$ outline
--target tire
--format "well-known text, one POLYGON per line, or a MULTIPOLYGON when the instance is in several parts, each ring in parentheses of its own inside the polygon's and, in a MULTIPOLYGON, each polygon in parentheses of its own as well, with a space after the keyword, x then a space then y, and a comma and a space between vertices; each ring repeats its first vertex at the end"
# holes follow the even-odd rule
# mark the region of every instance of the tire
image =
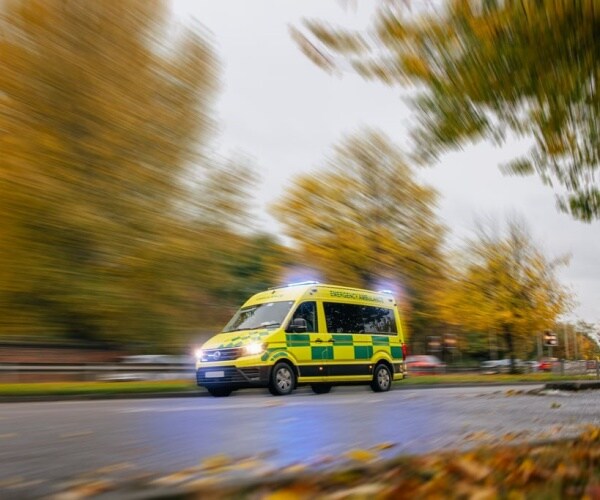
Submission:
POLYGON ((312 384, 311 387, 312 391, 316 394, 324 394, 329 393, 332 387, 330 384, 312 384))
POLYGON ((208 392, 214 397, 225 397, 229 396, 232 392, 232 389, 228 387, 220 387, 216 386, 218 387, 207 387, 208 392))
POLYGON ((296 379, 294 369, 289 364, 282 362, 275 365, 271 372, 269 387, 269 390, 272 395, 278 396, 289 395, 295 387, 296 379))
POLYGON ((392 375, 386 364, 380 363, 375 368, 373 376, 373 379, 371 383, 371 387, 374 392, 386 392, 390 390, 392 383, 392 375))

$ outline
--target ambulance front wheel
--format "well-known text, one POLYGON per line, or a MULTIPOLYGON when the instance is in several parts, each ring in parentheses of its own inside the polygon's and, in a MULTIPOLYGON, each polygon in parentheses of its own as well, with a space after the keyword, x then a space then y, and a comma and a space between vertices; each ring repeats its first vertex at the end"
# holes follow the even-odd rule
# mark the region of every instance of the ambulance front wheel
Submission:
POLYGON ((228 387, 216 386, 214 387, 207 387, 208 392, 213 396, 216 397, 226 397, 230 395, 232 391, 232 389, 228 387))
POLYGON ((325 394, 330 392, 332 387, 330 384, 312 384, 311 387, 312 391, 316 394, 325 394))
POLYGON ((384 392, 389 391, 391 387, 392 377, 390 370, 386 364, 380 363, 375 368, 372 382, 371 383, 371 387, 374 392, 384 392))
POLYGON ((295 386, 295 376, 294 369, 288 364, 284 362, 279 362, 274 367, 271 373, 269 388, 270 393, 276 396, 287 395, 291 393, 295 386))

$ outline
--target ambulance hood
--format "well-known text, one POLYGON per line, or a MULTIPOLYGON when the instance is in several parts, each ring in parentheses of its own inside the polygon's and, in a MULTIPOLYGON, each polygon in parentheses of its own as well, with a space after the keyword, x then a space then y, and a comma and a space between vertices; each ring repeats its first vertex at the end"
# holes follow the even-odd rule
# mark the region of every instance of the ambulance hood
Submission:
POLYGON ((268 336, 273 333, 273 330, 261 329, 259 330, 245 330, 218 334, 208 340, 202 347, 202 349, 220 349, 240 347, 253 343, 262 341, 268 336))

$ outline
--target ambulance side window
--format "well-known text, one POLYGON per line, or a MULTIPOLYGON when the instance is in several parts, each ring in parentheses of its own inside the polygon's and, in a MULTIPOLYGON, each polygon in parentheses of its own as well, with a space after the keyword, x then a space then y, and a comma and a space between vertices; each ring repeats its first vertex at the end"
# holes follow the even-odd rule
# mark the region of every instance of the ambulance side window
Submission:
POLYGON ((372 306, 367 306, 356 304, 350 304, 323 302, 328 333, 356 333, 379 334, 397 334, 397 329, 393 309, 383 308, 372 306))
POLYGON ((306 333, 314 333, 318 332, 317 312, 316 307, 316 302, 302 302, 298 307, 294 313, 292 321, 297 318, 301 318, 306 320, 307 326, 306 333))

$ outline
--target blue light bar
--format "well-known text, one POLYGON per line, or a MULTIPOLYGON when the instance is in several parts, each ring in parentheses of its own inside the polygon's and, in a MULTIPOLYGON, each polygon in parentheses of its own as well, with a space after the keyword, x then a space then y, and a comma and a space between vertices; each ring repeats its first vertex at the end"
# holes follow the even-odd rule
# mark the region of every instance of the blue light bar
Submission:
POLYGON ((388 294, 393 295, 394 293, 394 291, 393 290, 385 289, 383 290, 379 290, 378 293, 388 294))
POLYGON ((269 290, 273 290, 283 288, 298 286, 305 285, 313 285, 320 284, 320 282, 316 281, 305 281, 303 282, 291 283, 286 285, 282 285, 274 287, 270 287, 269 290))
POLYGON ((292 283, 285 285, 289 287, 295 286, 306 285, 316 284, 318 284, 321 282, 315 281, 304 281, 302 282, 292 283))

